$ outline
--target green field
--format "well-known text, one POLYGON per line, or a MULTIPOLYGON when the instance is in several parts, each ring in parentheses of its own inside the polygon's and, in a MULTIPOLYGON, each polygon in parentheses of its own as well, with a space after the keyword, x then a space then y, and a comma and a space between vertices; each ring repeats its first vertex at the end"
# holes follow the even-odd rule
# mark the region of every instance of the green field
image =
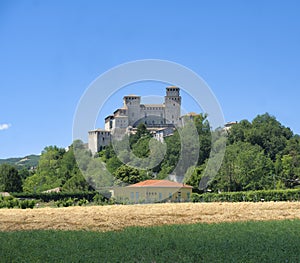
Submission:
POLYGON ((179 225, 152 227, 131 227, 119 232, 107 232, 103 233, 79 231, 40 231, 0 232, 0 262, 300 262, 300 220, 287 220, 285 221, 249 222, 210 224, 179 225))

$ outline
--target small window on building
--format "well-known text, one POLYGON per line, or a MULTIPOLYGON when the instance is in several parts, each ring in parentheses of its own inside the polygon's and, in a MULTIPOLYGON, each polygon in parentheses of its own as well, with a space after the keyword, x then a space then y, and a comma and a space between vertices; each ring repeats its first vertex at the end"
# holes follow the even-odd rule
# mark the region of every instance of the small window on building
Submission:
POLYGON ((159 193, 159 199, 161 202, 162 198, 162 193, 159 193))
POLYGON ((139 192, 136 192, 136 199, 138 202, 139 198, 139 192))
POLYGON ((130 195, 131 200, 134 200, 134 192, 131 192, 130 195))
POLYGON ((190 198, 190 193, 188 191, 187 196, 188 201, 190 198))

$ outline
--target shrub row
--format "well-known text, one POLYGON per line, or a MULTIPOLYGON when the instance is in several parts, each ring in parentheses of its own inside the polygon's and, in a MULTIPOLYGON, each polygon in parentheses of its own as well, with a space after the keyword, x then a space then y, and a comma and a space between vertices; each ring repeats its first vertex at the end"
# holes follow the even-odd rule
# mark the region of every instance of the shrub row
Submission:
MULTIPOLYGON (((74 199, 85 199, 89 202, 93 201, 93 198, 97 195, 99 195, 99 193, 95 191, 93 192, 79 192, 71 193, 67 192, 51 193, 14 193, 13 196, 17 198, 33 199, 40 200, 44 201, 45 202, 55 201, 69 199, 69 198, 74 199)), ((101 195, 103 199, 104 202, 106 199, 105 197, 101 195)))
POLYGON ((59 207, 79 206, 83 206, 88 204, 92 202, 93 204, 100 205, 114 204, 114 200, 112 199, 108 200, 104 198, 101 194, 97 193, 98 194, 94 195, 93 199, 90 201, 84 198, 83 199, 73 198, 69 198, 61 199, 55 202, 55 204, 59 207))
POLYGON ((84 198, 82 199, 73 198, 73 199, 71 198, 67 198, 69 199, 64 199, 56 201, 55 203, 58 207, 62 207, 77 206, 82 206, 88 204, 89 202, 88 200, 84 198))
POLYGON ((36 203, 36 201, 34 200, 20 200, 11 196, 5 197, 1 197, 0 195, 0 208, 23 208, 21 209, 31 208, 31 209, 35 207, 36 203))
POLYGON ((202 194, 192 193, 191 198, 192 202, 248 202, 271 201, 300 201, 300 189, 291 189, 287 190, 263 190, 255 191, 235 192, 213 193, 206 193, 202 194))

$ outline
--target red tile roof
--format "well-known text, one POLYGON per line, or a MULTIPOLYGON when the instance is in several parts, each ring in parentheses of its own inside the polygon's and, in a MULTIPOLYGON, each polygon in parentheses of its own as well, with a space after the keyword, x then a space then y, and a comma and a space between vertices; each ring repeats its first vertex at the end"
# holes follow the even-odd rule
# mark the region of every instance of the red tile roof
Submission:
POLYGON ((184 184, 171 181, 165 180, 146 180, 129 186, 127 187, 168 187, 185 188, 193 188, 192 186, 184 184))

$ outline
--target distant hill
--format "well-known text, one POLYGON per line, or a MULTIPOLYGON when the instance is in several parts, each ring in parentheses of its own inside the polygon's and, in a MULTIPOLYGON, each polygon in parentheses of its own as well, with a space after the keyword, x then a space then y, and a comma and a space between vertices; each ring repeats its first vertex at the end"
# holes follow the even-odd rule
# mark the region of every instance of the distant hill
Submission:
POLYGON ((0 164, 6 163, 17 166, 17 168, 21 169, 22 168, 26 168, 30 169, 32 167, 36 167, 38 164, 40 156, 38 155, 31 155, 23 157, 17 158, 0 159, 0 164))

